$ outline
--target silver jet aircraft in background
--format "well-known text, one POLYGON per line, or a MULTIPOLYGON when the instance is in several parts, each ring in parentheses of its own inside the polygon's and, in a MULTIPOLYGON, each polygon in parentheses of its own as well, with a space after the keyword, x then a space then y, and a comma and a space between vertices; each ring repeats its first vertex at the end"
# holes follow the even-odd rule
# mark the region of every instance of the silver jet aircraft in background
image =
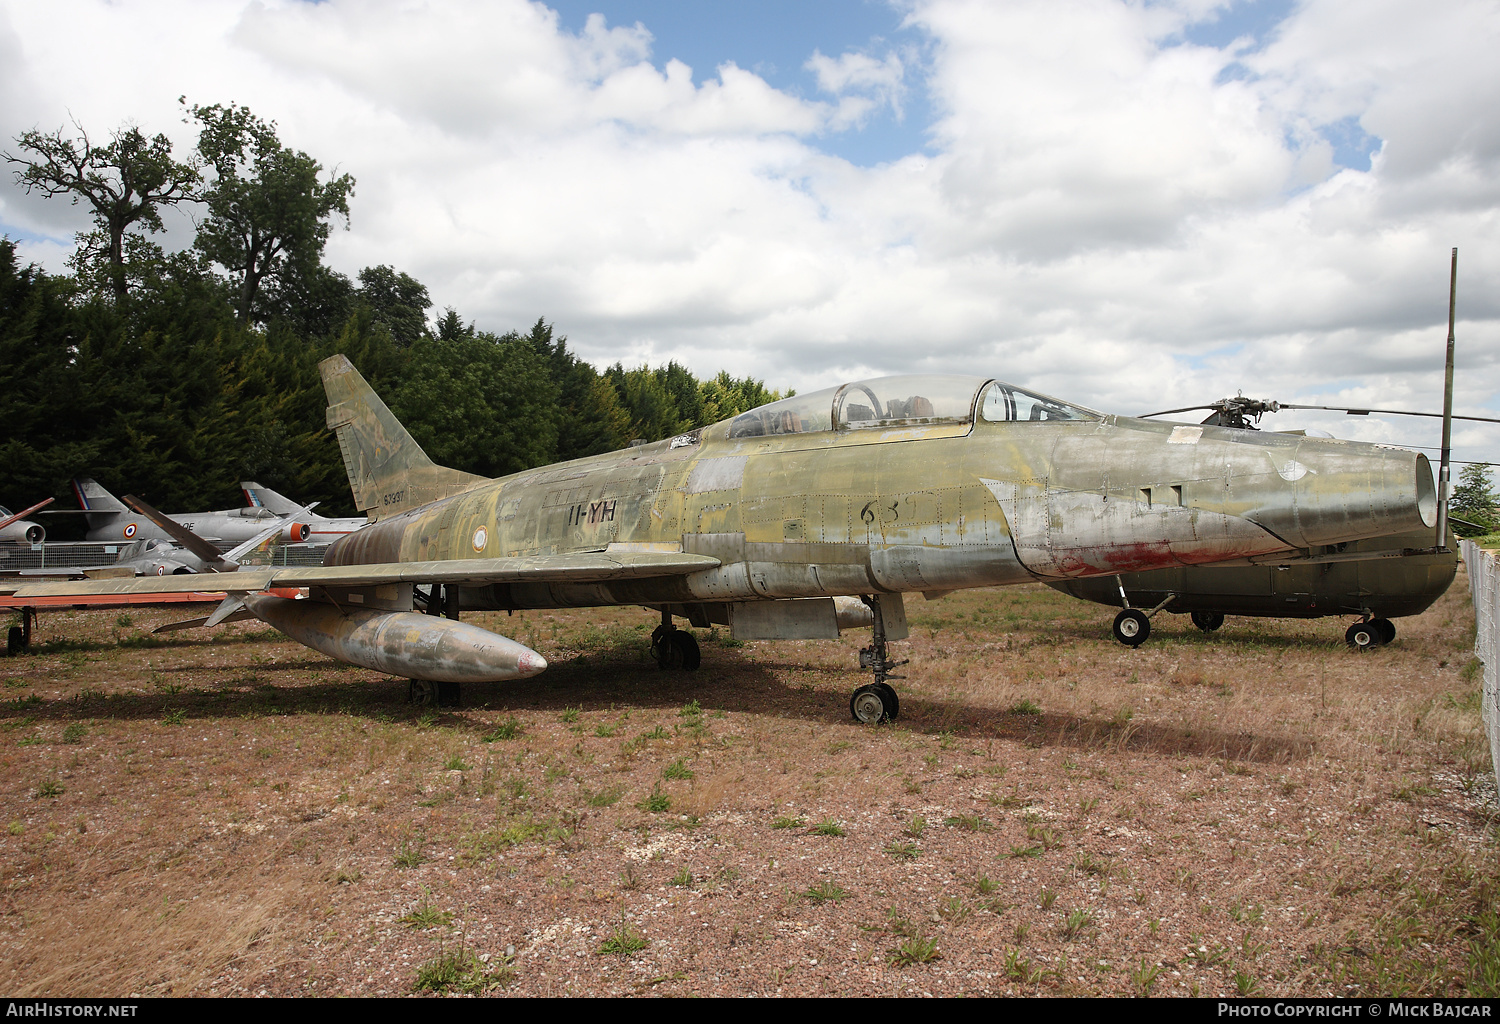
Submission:
MULTIPOLYGON (((296 518, 307 523, 309 532, 305 542, 314 545, 329 544, 368 525, 370 521, 366 516, 350 517, 326 517, 313 512, 296 518)), ((253 481, 242 481, 240 485, 249 506, 267 510, 280 516, 292 515, 300 508, 298 503, 265 486, 253 481)))
MULTIPOLYGON (((301 517, 280 515, 268 508, 248 507, 238 509, 169 515, 172 520, 221 550, 232 547, 264 532, 268 526, 281 523, 281 530, 272 534, 282 544, 306 543, 312 531, 305 512, 301 517)), ((107 543, 128 543, 139 540, 172 540, 171 534, 148 517, 132 509, 91 478, 79 477, 71 482, 81 510, 88 522, 86 540, 107 543)))

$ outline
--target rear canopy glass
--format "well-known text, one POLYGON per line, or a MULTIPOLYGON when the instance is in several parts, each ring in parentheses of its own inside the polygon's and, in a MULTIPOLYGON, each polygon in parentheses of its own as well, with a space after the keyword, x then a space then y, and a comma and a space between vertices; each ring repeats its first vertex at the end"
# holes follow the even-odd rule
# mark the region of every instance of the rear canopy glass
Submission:
POLYGON ((976 414, 976 401, 986 421, 1036 421, 1098 418, 1098 413, 986 378, 962 375, 908 375, 870 379, 828 388, 761 406, 732 419, 727 433, 730 439, 835 430, 844 431, 972 424, 976 414))

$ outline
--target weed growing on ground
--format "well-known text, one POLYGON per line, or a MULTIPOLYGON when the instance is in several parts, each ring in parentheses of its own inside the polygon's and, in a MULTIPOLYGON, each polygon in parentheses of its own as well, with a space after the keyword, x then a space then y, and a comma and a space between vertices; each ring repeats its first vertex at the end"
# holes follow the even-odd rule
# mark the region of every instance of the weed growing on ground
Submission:
POLYGON ((930 963, 941 958, 941 954, 938 950, 936 938, 931 938, 914 935, 887 952, 887 962, 893 967, 904 967, 930 963))
POLYGON ((483 741, 489 743, 501 740, 509 740, 517 738, 523 734, 525 730, 523 724, 514 716, 510 716, 505 721, 497 723, 491 732, 482 737, 483 741))
POLYGON ((893 841, 884 848, 885 852, 900 860, 908 861, 916 859, 919 855, 919 850, 917 844, 913 842, 907 842, 893 841))
POLYGON ((394 859, 394 867, 402 869, 408 869, 417 867, 424 862, 426 858, 422 853, 419 845, 413 845, 408 841, 403 841, 394 859))
POLYGON ((649 940, 631 925, 622 922, 601 944, 598 951, 599 955, 613 955, 623 958, 631 956, 643 950, 649 945, 649 940))
POLYGON ((808 829, 809 833, 815 835, 840 837, 846 835, 845 830, 834 820, 829 818, 813 825, 808 829))
POLYGON ((803 891, 802 897, 815 904, 820 905, 826 902, 836 902, 848 897, 848 891, 831 882, 823 881, 803 891))
POLYGON ((470 995, 476 995, 508 987, 515 979, 517 973, 509 957, 502 957, 487 964, 470 948, 461 943, 456 949, 443 951, 419 968, 413 991, 430 991, 435 993, 454 992, 470 995))
POLYGON ((805 823, 805 819, 800 817, 780 816, 772 821, 771 828, 780 830, 801 828, 805 823))
POLYGON ((683 780, 695 778, 695 773, 685 765, 685 759, 679 759, 663 769, 663 777, 667 779, 683 780))

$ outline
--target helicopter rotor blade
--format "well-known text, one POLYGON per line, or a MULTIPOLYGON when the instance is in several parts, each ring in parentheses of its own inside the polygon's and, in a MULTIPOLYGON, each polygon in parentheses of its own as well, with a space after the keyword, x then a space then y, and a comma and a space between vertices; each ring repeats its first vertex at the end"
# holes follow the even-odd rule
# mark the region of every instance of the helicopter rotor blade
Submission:
POLYGON ((1184 412, 1200 410, 1214 410, 1219 407, 1216 405, 1200 405, 1182 408, 1166 410, 1142 415, 1137 417, 1142 419, 1184 412))
MULTIPOLYGON (((1442 419, 1444 414, 1403 410, 1364 408, 1337 407, 1281 403, 1281 409, 1340 411, 1350 415, 1391 414, 1426 417, 1442 419)), ((1453 414, 1451 418, 1482 422, 1500 423, 1500 419, 1453 414)))

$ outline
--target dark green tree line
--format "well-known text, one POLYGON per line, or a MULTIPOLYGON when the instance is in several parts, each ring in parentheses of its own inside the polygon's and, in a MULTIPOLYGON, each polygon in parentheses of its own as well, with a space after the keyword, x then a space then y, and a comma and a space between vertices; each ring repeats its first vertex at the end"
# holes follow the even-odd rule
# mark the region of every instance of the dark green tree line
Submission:
MULTIPOLYGON (((145 143, 160 172, 144 190, 136 174, 134 219, 96 216, 97 229, 80 237, 81 254, 99 233, 110 232, 111 245, 72 263, 72 275, 52 275, 19 262, 14 242, 0 238, 0 502, 21 506, 48 494, 65 498, 70 477, 89 474, 117 493, 134 492, 173 512, 240 505, 239 480, 253 478, 332 514, 353 512, 341 455, 324 422, 325 398, 316 364, 335 352, 349 356, 436 462, 489 477, 622 448, 634 439, 656 440, 716 421, 781 396, 754 380, 723 375, 701 382, 682 366, 595 369, 541 318, 527 331, 496 335, 467 323, 450 307, 430 326, 431 297, 422 282, 390 266, 367 267, 352 281, 321 263, 331 216, 347 216, 352 177, 324 178, 317 160, 281 146, 272 125, 233 105, 191 108, 204 128, 197 163, 174 164, 163 136, 145 143), (160 225, 159 208, 190 197, 207 208, 193 249, 168 255, 140 234, 160 225), (205 184, 198 167, 214 172, 205 184)), ((86 149, 122 176, 145 137, 132 127, 115 134, 131 144, 86 149)), ((36 147, 52 136, 17 140, 37 158, 15 173, 21 185, 50 158, 36 147)), ((71 193, 93 203, 86 181, 71 193)))

